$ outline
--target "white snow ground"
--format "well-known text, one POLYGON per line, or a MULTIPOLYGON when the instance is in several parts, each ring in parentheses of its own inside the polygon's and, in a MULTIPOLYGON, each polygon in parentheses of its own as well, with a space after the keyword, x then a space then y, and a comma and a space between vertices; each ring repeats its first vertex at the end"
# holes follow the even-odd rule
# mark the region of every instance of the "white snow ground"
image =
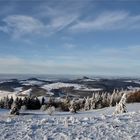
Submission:
POLYGON ((78 84, 66 83, 58 82, 56 83, 44 85, 41 87, 47 90, 48 91, 52 90, 53 89, 57 89, 67 87, 74 87, 75 90, 91 91, 100 91, 103 89, 97 88, 91 88, 91 89, 86 87, 86 86, 78 84))
POLYGON ((75 115, 68 112, 57 112, 52 116, 50 116, 46 115, 46 112, 36 111, 27 111, 22 113, 26 113, 26 115, 14 116, 9 116, 7 110, 0 110, 0 140, 139 140, 140 138, 140 103, 136 103, 132 104, 128 104, 127 106, 128 110, 128 113, 123 114, 115 116, 111 115, 115 109, 114 107, 111 107, 98 110, 82 112, 79 112, 75 115))

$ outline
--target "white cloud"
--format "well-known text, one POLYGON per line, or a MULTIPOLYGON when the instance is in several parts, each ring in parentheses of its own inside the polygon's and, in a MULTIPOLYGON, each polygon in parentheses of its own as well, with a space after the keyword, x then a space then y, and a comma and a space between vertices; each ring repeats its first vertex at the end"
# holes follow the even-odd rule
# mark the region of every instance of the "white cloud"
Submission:
POLYGON ((51 6, 47 6, 41 5, 39 13, 39 16, 37 17, 43 17, 43 19, 48 19, 47 27, 49 31, 51 34, 55 33, 64 29, 70 25, 75 21, 77 20, 80 15, 80 11, 76 10, 78 11, 72 10, 74 9, 73 7, 69 8, 64 7, 63 8, 64 4, 59 5, 61 6, 56 5, 51 6))
POLYGON ((108 30, 125 29, 131 30, 130 29, 140 28, 140 15, 130 15, 130 13, 123 11, 108 11, 110 12, 105 12, 103 13, 98 15, 95 19, 85 20, 79 20, 76 24, 72 25, 69 29, 72 31, 76 32, 77 31, 93 31, 108 30))
POLYGON ((52 28, 54 32, 56 32, 62 30, 66 27, 68 26, 75 21, 78 17, 78 15, 66 15, 68 16, 57 17, 51 20, 51 22, 49 26, 51 27, 49 28, 52 28))
POLYGON ((0 26, 0 31, 4 32, 8 34, 13 38, 19 39, 28 38, 29 36, 33 36, 37 35, 42 36, 46 35, 49 36, 57 32, 62 30, 68 26, 78 18, 78 15, 69 15, 65 16, 61 15, 55 17, 51 17, 51 18, 47 23, 43 22, 40 20, 36 18, 30 17, 32 16, 18 15, 12 15, 3 19, 3 22, 6 24, 2 26, 0 26))
POLYGON ((3 19, 3 21, 5 24, 5 25, 0 27, 0 30, 11 35, 13 36, 11 37, 18 38, 23 37, 27 35, 31 35, 40 34, 44 32, 45 29, 46 31, 45 25, 40 21, 34 18, 29 16, 19 15, 13 15, 9 16, 3 19))
MULTIPOLYGON (((36 4, 34 8, 33 6, 30 16, 28 15, 22 15, 18 14, 12 15, 9 13, 10 16, 5 17, 3 20, 3 21, 5 25, 1 26, 0 27, 0 31, 2 31, 8 34, 12 37, 20 39, 24 37, 24 39, 26 38, 30 39, 29 36, 34 35, 38 35, 41 37, 44 35, 50 36, 60 31, 65 29, 78 20, 84 10, 89 2, 82 2, 82 3, 78 1, 74 2, 70 1, 66 1, 66 2, 61 1, 61 4, 57 4, 53 2, 49 1, 47 2, 41 2, 41 4, 37 5, 36 4)), ((14 10, 17 14, 16 8, 14 10)))

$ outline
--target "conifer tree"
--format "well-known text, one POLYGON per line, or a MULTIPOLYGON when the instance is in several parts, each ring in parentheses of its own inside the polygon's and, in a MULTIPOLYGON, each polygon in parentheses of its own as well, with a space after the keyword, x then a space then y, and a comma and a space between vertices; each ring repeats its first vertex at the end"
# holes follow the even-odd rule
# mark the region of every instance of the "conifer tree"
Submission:
POLYGON ((90 110, 90 101, 89 97, 87 97, 85 103, 84 110, 90 110))
POLYGON ((76 111, 77 108, 75 100, 74 99, 70 102, 70 106, 69 109, 71 113, 76 113, 77 109, 76 111))
POLYGON ((127 95, 128 94, 124 93, 119 103, 117 105, 116 103, 116 108, 114 113, 113 114, 126 113, 127 112, 126 103, 127 95))

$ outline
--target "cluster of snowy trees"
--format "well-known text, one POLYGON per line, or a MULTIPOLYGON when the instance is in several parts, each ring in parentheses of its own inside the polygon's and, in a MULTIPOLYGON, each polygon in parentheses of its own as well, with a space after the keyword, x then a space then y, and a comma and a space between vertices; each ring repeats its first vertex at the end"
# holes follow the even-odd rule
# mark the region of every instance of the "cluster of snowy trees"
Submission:
MULTIPOLYGON (((30 109, 40 109, 44 111, 48 111, 48 114, 52 114, 54 112, 55 108, 58 108, 63 111, 69 111, 73 113, 75 113, 80 110, 85 110, 85 111, 89 110, 98 109, 110 106, 115 106, 116 104, 118 109, 119 107, 121 111, 122 110, 125 108, 126 97, 125 99, 125 103, 124 100, 123 101, 122 97, 126 92, 127 94, 130 92, 132 93, 132 91, 127 91, 121 90, 122 91, 116 90, 114 90, 112 94, 104 92, 100 93, 93 93, 92 97, 81 98, 77 99, 72 99, 68 97, 70 96, 66 96, 66 98, 59 101, 55 101, 55 98, 51 97, 47 97, 49 98, 47 102, 46 103, 44 96, 41 101, 36 97, 34 98, 26 97, 23 99, 17 97, 14 101, 13 97, 9 98, 10 97, 6 97, 0 100, 0 107, 2 108, 11 109, 11 112, 15 110, 18 111, 16 110, 23 109, 21 110, 30 109)), ((119 112, 117 108, 115 112, 119 112)))
POLYGON ((13 99, 13 97, 9 98, 8 96, 6 97, 4 97, 4 98, 0 100, 0 108, 9 109, 11 109, 14 103, 19 109, 23 106, 26 106, 27 109, 40 109, 41 105, 41 104, 38 98, 37 97, 35 98, 26 97, 23 99, 17 97, 16 99, 13 99))
MULTIPOLYGON (((112 94, 110 93, 105 92, 99 93, 93 93, 93 95, 90 99, 89 97, 83 99, 75 100, 74 99, 72 100, 68 99, 68 97, 64 100, 62 108, 68 111, 69 110, 71 112, 76 113, 76 111, 81 110, 86 110, 84 111, 89 110, 98 109, 111 106, 116 106, 117 110, 116 112, 122 112, 120 113, 125 112, 126 112, 126 109, 125 104, 127 101, 133 94, 134 97, 136 93, 137 96, 138 91, 140 94, 140 91, 131 90, 127 91, 129 90, 125 90, 121 89, 123 90, 118 91, 120 90, 114 90, 112 94)), ((114 113, 116 114, 118 113, 114 113)))
POLYGON ((0 108, 9 109, 11 109, 11 107, 14 101, 13 97, 10 98, 7 96, 8 97, 4 97, 4 98, 0 100, 0 108))

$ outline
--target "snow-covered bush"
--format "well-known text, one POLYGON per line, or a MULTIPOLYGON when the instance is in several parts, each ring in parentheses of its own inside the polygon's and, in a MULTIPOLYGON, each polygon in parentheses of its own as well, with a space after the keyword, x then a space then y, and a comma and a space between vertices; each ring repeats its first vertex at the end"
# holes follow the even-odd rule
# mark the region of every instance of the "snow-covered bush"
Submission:
POLYGON ((14 102, 11 108, 10 113, 12 115, 19 115, 19 108, 18 107, 14 102))
POLYGON ((49 115, 53 115, 55 111, 55 107, 53 106, 49 107, 48 106, 47 113, 49 115))
POLYGON ((68 128, 68 124, 69 126, 68 121, 67 117, 65 117, 64 122, 64 127, 67 128, 68 128))
POLYGON ((42 105, 41 107, 41 111, 46 111, 48 107, 46 106, 48 105, 42 105))
POLYGON ((114 113, 112 114, 116 114, 125 113, 127 112, 126 104, 125 106, 127 97, 126 93, 124 93, 119 103, 117 105, 116 103, 116 108, 114 113))
POLYGON ((24 106, 21 106, 20 110, 23 111, 27 110, 27 106, 26 105, 22 105, 24 106))

